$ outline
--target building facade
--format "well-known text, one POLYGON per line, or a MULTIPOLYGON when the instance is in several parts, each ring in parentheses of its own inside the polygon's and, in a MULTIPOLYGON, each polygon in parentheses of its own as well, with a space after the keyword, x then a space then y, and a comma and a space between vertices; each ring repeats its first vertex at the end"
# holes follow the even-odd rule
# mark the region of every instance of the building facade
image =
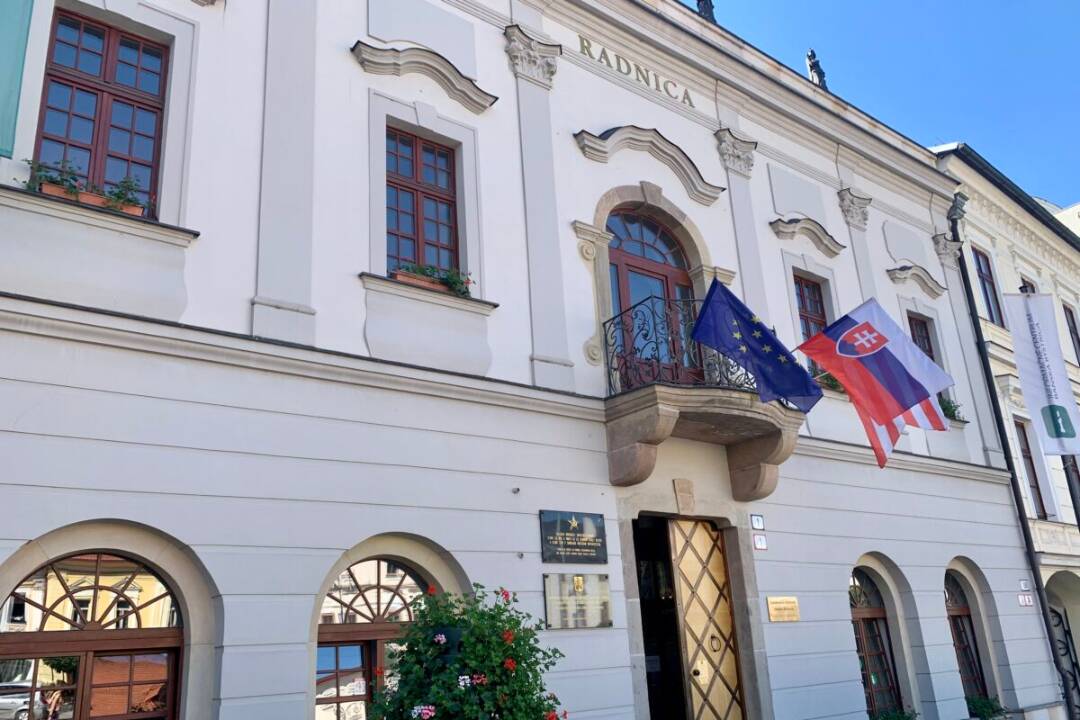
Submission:
POLYGON ((992 695, 1025 718, 1066 717, 1039 609, 1022 601, 1032 580, 979 365, 948 216, 959 181, 938 167, 938 157, 672 0, 231 0, 18 0, 6 34, 0 134, 0 201, 0 439, 6 464, 0 495, 6 513, 0 548, 0 696, 27 719, 42 706, 62 717, 360 718, 411 600, 427 586, 463 593, 474 583, 513 590, 530 613, 546 618, 545 575, 606 576, 608 609, 543 634, 567 656, 547 678, 565 708, 578 718, 857 718, 906 707, 931 720, 968 718, 965 696, 992 695), (759 403, 749 376, 688 338, 695 311, 713 279, 730 285, 789 348, 873 296, 954 379, 950 432, 907 431, 887 469, 879 471, 850 401, 832 389, 808 417, 777 403, 759 403), (602 516, 606 526, 606 564, 542 562, 541 510, 602 516), (79 182, 122 194, 126 177, 143 215, 124 215, 52 186, 79 182), (462 292, 419 287, 416 264, 462 292))
POLYGON ((972 279, 976 308, 982 327, 1013 456, 1025 490, 1026 511, 1030 521, 1057 636, 1057 645, 1069 676, 1066 685, 1080 703, 1080 668, 1069 621, 1080 613, 1080 585, 1077 571, 1080 542, 1072 493, 1080 480, 1075 457, 1044 455, 1020 387, 1013 342, 1002 304, 1003 293, 1036 292, 1053 296, 1063 359, 1075 392, 1080 389, 1080 334, 1077 323, 1080 282, 1077 261, 1080 238, 1065 225, 1066 210, 1058 212, 1026 194, 968 145, 961 144, 937 148, 942 168, 961 182, 959 190, 966 198, 961 232, 965 245, 963 256, 972 279))

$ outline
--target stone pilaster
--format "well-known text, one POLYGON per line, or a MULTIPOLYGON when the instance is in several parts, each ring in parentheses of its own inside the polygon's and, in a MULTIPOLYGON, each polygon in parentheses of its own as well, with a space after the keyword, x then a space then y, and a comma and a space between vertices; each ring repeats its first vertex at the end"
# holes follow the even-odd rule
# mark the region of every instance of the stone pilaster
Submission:
POLYGON ((718 151, 728 174, 728 191, 731 207, 739 265, 738 271, 744 303, 766 321, 770 318, 766 294, 764 263, 758 239, 750 183, 757 143, 737 135, 729 128, 723 128, 715 133, 718 144, 718 151))
POLYGON ((541 42, 530 36, 518 24, 505 27, 506 49, 509 65, 515 76, 525 203, 525 233, 527 249, 532 340, 531 364, 534 385, 564 390, 574 390, 573 364, 569 358, 564 285, 557 220, 553 139, 549 93, 562 49, 560 45, 541 42))
POLYGON ((837 195, 840 208, 848 229, 858 277, 863 299, 867 299, 877 296, 877 286, 874 274, 874 267, 867 239, 867 231, 871 198, 857 195, 850 187, 841 189, 837 195))

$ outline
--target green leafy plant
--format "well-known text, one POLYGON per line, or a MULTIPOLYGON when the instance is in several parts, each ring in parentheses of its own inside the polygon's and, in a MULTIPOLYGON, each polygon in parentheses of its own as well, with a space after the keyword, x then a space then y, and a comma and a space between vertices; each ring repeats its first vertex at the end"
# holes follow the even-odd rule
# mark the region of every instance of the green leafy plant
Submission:
POLYGON ((913 710, 903 709, 896 709, 878 713, 873 716, 873 720, 917 720, 919 713, 913 710))
POLYGON ((30 159, 23 160, 30 168, 30 176, 24 183, 25 188, 34 192, 41 192, 41 183, 50 183, 62 186, 69 195, 76 195, 83 186, 77 174, 77 167, 68 160, 63 160, 57 165, 44 164, 30 159))
POLYGON ((433 279, 441 283, 449 289, 452 293, 462 297, 471 297, 470 287, 473 283, 468 273, 463 273, 456 269, 445 269, 430 265, 409 264, 400 266, 401 271, 433 279))
POLYGON ((413 603, 414 622, 408 624, 399 645, 388 650, 389 663, 395 670, 395 677, 376 693, 371 713, 375 720, 449 719, 462 720, 557 720, 567 717, 567 712, 558 713, 558 698, 544 689, 543 675, 563 656, 559 650, 541 646, 538 635, 540 628, 529 615, 516 608, 516 596, 505 590, 489 593, 477 584, 472 595, 436 594, 433 589, 413 603))
POLYGON ((142 207, 143 205, 137 194, 141 187, 136 179, 130 176, 126 176, 111 188, 103 193, 107 200, 106 206, 113 209, 117 209, 123 206, 135 206, 142 207))
POLYGON ((960 404, 945 396, 940 396, 939 401, 942 411, 947 419, 964 422, 965 420, 960 411, 960 404))
POLYGON ((969 716, 982 720, 1000 720, 1008 717, 1008 710, 1001 705, 997 697, 988 697, 975 696, 966 698, 969 716))
POLYGON ((838 379, 830 373, 824 372, 814 378, 817 383, 822 387, 838 392, 847 394, 843 386, 838 379))

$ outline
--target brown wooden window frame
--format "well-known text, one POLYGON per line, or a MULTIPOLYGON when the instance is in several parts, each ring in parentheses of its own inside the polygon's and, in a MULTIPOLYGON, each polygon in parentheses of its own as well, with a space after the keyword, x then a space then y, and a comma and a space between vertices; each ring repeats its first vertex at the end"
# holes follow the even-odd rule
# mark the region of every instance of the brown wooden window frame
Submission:
POLYGON ((965 697, 987 697, 988 693, 971 610, 966 597, 966 592, 953 571, 947 571, 945 583, 945 602, 951 634, 965 697), (958 594, 949 590, 950 581, 954 584, 958 594))
POLYGON ((455 149, 388 124, 386 131, 387 240, 387 271, 392 272, 403 265, 422 265, 434 266, 445 272, 460 269, 460 251, 457 197, 457 159, 455 149), (400 199, 402 192, 412 194, 411 214, 403 212, 405 208, 400 199), (414 243, 412 260, 401 252, 401 241, 414 243), (424 214, 428 201, 436 204, 436 218, 430 218, 424 214), (401 216, 411 217, 412 231, 402 230, 401 216), (399 172, 403 158, 411 164, 411 173, 406 174, 399 172), (446 220, 438 217, 438 209, 444 205, 450 207, 446 220), (401 151, 401 141, 408 141, 411 154, 408 158, 401 151), (433 222, 435 226, 435 238, 427 237, 427 222, 433 222), (425 153, 430 149, 435 159, 435 165, 424 162, 425 153), (427 262, 427 248, 434 249, 436 262, 427 262), (432 170, 435 182, 426 181, 423 174, 426 169, 432 170), (448 228, 448 241, 441 240, 439 236, 443 227, 448 228), (439 184, 439 178, 444 173, 449 180, 445 187, 439 184), (437 164, 442 156, 447 158, 447 168, 437 164), (395 149, 390 149, 391 136, 395 143, 395 149), (446 252, 450 261, 445 262, 446 252))
POLYGON ((992 323, 1001 327, 1005 327, 1004 318, 991 262, 989 256, 979 249, 972 248, 976 272, 986 307, 987 319, 992 323))
POLYGON ((63 145, 63 159, 69 159, 69 147, 90 153, 85 175, 79 174, 83 182, 106 189, 116 181, 107 180, 107 165, 110 158, 127 164, 127 174, 136 177, 131 171, 132 164, 149 168, 147 186, 141 189, 147 216, 156 216, 156 200, 164 133, 166 89, 168 85, 169 50, 167 46, 98 20, 58 8, 52 20, 34 153, 35 159, 42 160, 43 143, 48 142, 63 145), (102 35, 102 51, 90 53, 100 56, 100 72, 95 75, 78 68, 87 28, 102 35), (57 60, 60 46, 67 48, 76 47, 58 36, 63 21, 79 24, 79 43, 76 53, 76 67, 70 67, 57 60), (70 137, 73 116, 93 121, 93 128, 89 142, 70 137), (67 109, 50 103, 50 92, 54 83, 72 88, 67 109), (64 135, 46 131, 47 117, 50 110, 56 113, 68 112, 64 135), (78 91, 95 95, 93 116, 76 111, 75 100, 78 91), (118 124, 113 112, 114 102, 132 106, 129 125, 118 124), (114 130, 128 135, 126 151, 109 147, 114 130), (139 89, 142 74, 157 76, 157 93, 139 89), (118 73, 121 69, 134 68, 134 86, 118 81, 118 73), (150 135, 135 124, 146 114, 153 114, 154 122, 150 135), (148 158, 136 154, 136 142, 148 140, 152 146, 148 158), (154 71, 145 60, 148 49, 160 55, 158 70, 154 71), (129 52, 137 45, 134 64, 121 56, 121 45, 129 52))
POLYGON ((930 359, 936 362, 935 344, 933 334, 932 321, 924 317, 909 313, 908 317, 909 329, 912 340, 930 359))
POLYGON ((793 276, 793 280, 800 323, 800 332, 804 341, 809 339, 823 330, 828 326, 827 307, 825 301, 825 283, 796 272, 793 276), (812 302, 820 306, 820 311, 812 307, 812 302))
POLYGON ((179 716, 183 639, 183 622, 176 604, 176 594, 171 585, 143 563, 123 554, 91 550, 55 558, 26 577, 0 608, 17 596, 23 597, 25 603, 43 613, 40 628, 0 633, 0 660, 31 660, 33 672, 27 692, 34 702, 32 717, 37 717, 38 708, 50 703, 48 692, 59 690, 69 694, 72 718, 78 720, 100 717, 104 720, 176 720, 179 716), (131 610, 127 618, 136 620, 135 627, 113 611, 141 572, 153 576, 166 590, 137 605, 127 602, 131 610), (49 658, 76 659, 77 663, 72 683, 39 687, 41 668, 49 658), (129 712, 106 715, 91 712, 94 689, 115 690, 125 688, 129 712), (92 585, 70 586, 59 568, 68 559, 95 556, 92 585), (47 597, 44 605, 18 591, 43 571, 54 573, 61 600, 47 597), (127 680, 105 682, 95 677, 98 659, 130 655, 127 680), (170 626, 139 628, 138 613, 164 599, 171 603, 170 626), (160 695, 165 704, 158 709, 132 712, 130 705, 134 700, 134 687, 161 686, 160 695), (102 581, 102 568, 109 558, 131 562, 136 568, 122 585, 105 585, 102 581), (164 654, 165 679, 136 677, 134 657, 164 654), (91 617, 76 603, 76 592, 93 591, 91 617), (53 610, 63 600, 72 601, 73 617, 64 617, 53 610), (64 621, 71 629, 43 629, 50 617, 64 621), (104 618, 109 616, 115 617, 107 622, 94 621, 93 617, 104 618), (110 602, 107 592, 116 594, 110 602))
POLYGON ((1014 422, 1015 429, 1031 497, 1036 516, 1039 520, 1046 520, 1048 516, 1039 481, 1038 474, 1034 462, 1034 457, 1027 432, 1023 423, 1018 420, 1014 422))
POLYGON ((851 618, 856 641, 856 648, 860 663, 862 681, 867 712, 871 718, 883 712, 902 709, 903 705, 897 674, 887 611, 877 582, 863 568, 857 568, 853 571, 849 593, 851 618), (870 670, 873 665, 870 658, 876 658, 881 662, 877 665, 884 669, 885 687, 874 688, 870 670), (853 589, 866 590, 862 578, 869 584, 873 593, 863 595, 853 589), (870 652, 875 636, 877 640, 876 645, 882 648, 880 652, 870 652), (886 695, 887 704, 879 703, 878 695, 886 695), (860 582, 854 581, 861 577, 860 582))

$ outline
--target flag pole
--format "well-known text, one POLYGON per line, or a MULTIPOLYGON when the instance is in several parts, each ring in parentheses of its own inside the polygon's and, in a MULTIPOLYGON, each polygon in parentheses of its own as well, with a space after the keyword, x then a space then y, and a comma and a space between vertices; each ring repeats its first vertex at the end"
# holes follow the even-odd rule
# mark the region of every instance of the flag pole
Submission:
MULTIPOLYGON (((1021 528, 1027 561, 1032 575, 1052 660, 1059 675, 1069 717, 1073 720, 1080 720, 1080 712, 1068 683, 1069 675, 1056 648, 1052 620, 1021 486, 1007 436, 1005 423, 979 317, 976 309, 973 288, 961 246, 961 255, 958 262, 971 322, 976 336, 976 345, 1000 443, 1009 474, 1014 505, 1021 528)), ((959 192, 948 215, 953 238, 963 244, 958 220, 963 217, 962 202, 956 202, 963 197, 959 192)), ((1076 495, 1070 483, 1070 491, 1075 499, 1076 495)))

